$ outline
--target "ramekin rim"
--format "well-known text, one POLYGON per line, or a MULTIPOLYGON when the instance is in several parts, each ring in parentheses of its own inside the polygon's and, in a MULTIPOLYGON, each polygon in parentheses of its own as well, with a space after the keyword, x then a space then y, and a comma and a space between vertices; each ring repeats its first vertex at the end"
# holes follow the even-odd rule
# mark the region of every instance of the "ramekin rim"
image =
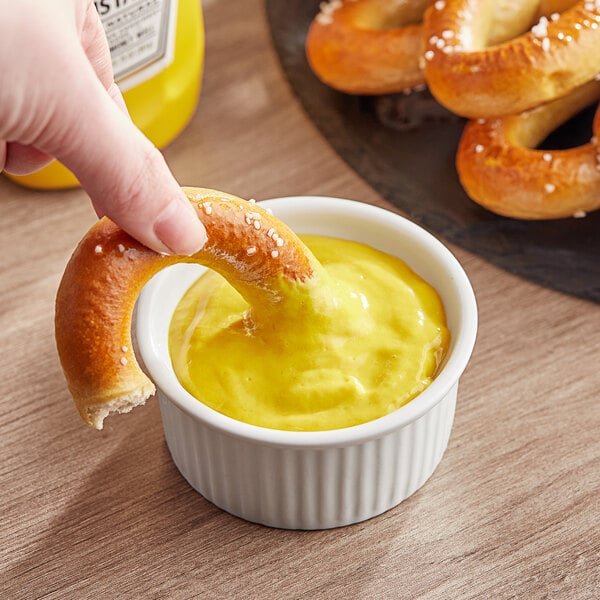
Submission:
POLYGON ((474 291, 462 266, 450 250, 432 234, 406 217, 381 207, 359 201, 328 196, 288 196, 264 200, 259 203, 270 209, 300 201, 326 203, 335 209, 352 208, 353 212, 372 217, 376 215, 393 220, 428 244, 438 260, 442 259, 446 270, 450 269, 460 301, 462 321, 458 334, 452 341, 452 351, 445 363, 430 385, 418 396, 393 412, 368 422, 349 427, 331 430, 303 432, 271 429, 242 422, 215 411, 192 396, 178 381, 170 362, 166 366, 159 356, 150 335, 150 328, 140 326, 160 291, 162 281, 169 269, 160 273, 146 285, 138 300, 136 323, 136 335, 142 360, 152 379, 163 396, 194 419, 202 421, 204 425, 230 436, 264 445, 287 447, 337 447, 359 444, 380 437, 414 422, 428 412, 444 398, 458 382, 468 363, 475 344, 477 329, 477 309, 474 291), (164 372, 169 372, 169 377, 164 377, 164 372))

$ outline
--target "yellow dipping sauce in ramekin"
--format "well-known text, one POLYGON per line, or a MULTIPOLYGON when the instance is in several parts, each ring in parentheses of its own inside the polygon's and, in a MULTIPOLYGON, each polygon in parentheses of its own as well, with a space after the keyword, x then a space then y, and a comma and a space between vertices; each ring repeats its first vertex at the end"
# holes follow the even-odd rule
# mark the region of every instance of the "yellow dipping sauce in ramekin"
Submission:
POLYGON ((436 291, 399 259, 359 243, 313 235, 302 235, 303 240, 324 268, 317 278, 291 286, 285 300, 264 310, 260 307, 249 308, 248 304, 222 277, 209 270, 185 293, 174 314, 169 331, 170 351, 175 372, 181 383, 193 396, 216 411, 243 422, 268 428, 295 431, 319 431, 343 428, 366 422, 390 413, 411 400, 431 383, 449 345, 449 335, 442 303, 436 291))

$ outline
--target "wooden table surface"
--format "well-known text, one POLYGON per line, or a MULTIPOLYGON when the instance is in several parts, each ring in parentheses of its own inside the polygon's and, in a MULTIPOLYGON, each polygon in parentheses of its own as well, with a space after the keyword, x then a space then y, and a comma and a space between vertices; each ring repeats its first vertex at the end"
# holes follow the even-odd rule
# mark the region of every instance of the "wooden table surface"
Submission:
MULTIPOLYGON (((164 441, 157 401, 120 418, 109 419, 103 432, 90 431, 80 422, 65 386, 53 340, 53 301, 61 273, 75 244, 96 218, 84 192, 33 193, 0 177, 0 383, 0 598, 299 598, 403 598, 414 599, 493 598, 600 598, 600 307, 538 286, 499 270, 480 258, 451 245, 472 281, 479 302, 480 329, 473 357, 461 383, 454 429, 442 463, 426 485, 401 505, 370 521, 337 530, 310 532, 273 530, 234 518, 214 507, 188 486, 172 463, 164 441)), ((286 83, 271 45, 262 4, 259 0, 206 0, 207 58, 203 89, 197 113, 186 130, 164 153, 181 184, 211 187, 258 199, 288 195, 330 195, 390 206, 338 158, 303 112, 286 83)))

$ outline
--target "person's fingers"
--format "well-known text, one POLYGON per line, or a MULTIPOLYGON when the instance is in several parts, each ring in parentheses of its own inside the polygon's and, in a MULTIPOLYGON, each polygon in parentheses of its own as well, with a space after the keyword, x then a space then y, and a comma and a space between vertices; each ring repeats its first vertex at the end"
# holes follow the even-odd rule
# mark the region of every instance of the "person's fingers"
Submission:
POLYGON ((105 94, 94 100, 90 99, 90 103, 105 104, 104 110, 112 114, 105 119, 89 122, 81 127, 85 132, 80 149, 57 151, 57 155, 75 174, 90 196, 95 209, 101 215, 106 215, 141 242, 157 251, 178 254, 191 254, 200 249, 206 240, 206 234, 194 210, 171 173, 162 155, 135 127, 105 94))
POLYGON ((81 45, 87 57, 89 62, 101 83, 118 106, 124 113, 128 114, 128 110, 121 92, 114 80, 114 75, 109 45, 100 17, 93 3, 90 3, 81 27, 80 38, 81 45))
POLYGON ((80 38, 80 42, 89 62, 100 81, 111 97, 117 105, 125 114, 129 114, 127 107, 121 92, 114 80, 114 76, 113 69, 108 41, 100 18, 98 12, 95 8, 94 4, 90 2, 83 21, 81 25, 80 38))
POLYGON ((134 237, 157 251, 180 254, 190 254, 198 250, 206 240, 206 234, 194 210, 169 170, 162 155, 141 133, 117 105, 104 88, 87 61, 83 58, 71 66, 74 72, 64 74, 71 87, 61 100, 55 119, 56 129, 39 146, 56 157, 72 170, 90 196, 97 212, 108 216, 134 237))
POLYGON ((4 140, 0 140, 0 174, 4 169, 6 161, 7 149, 7 144, 4 140))
MULTIPOLYGON (((17 142, 6 143, 5 145, 4 171, 14 175, 26 175, 36 171, 50 163, 54 158, 32 146, 27 145, 23 145, 17 142)), ((0 165, 3 163, 0 157, 0 165)))
MULTIPOLYGON (((190 254, 199 249, 207 238, 204 228, 167 166, 160 152, 144 137, 127 116, 122 98, 112 79, 112 69, 104 33, 90 12, 93 3, 38 3, 33 0, 22 0, 25 4, 9 14, 9 30, 34 39, 26 48, 39 47, 37 52, 24 52, 17 56, 18 69, 10 60, 0 71, 12 86, 0 86, 0 140, 10 140, 9 144, 0 142, 0 165, 8 162, 11 169, 23 169, 25 164, 42 158, 40 152, 57 158, 76 175, 98 212, 105 214, 140 241, 157 251, 190 254), (73 7, 81 6, 81 12, 73 14, 73 7), (21 144, 11 148, 11 141, 21 144)), ((8 53, 10 44, 0 36, 0 47, 8 53)))
MULTIPOLYGON (((205 233, 194 211, 170 173, 162 155, 146 140, 139 135, 134 136, 131 124, 125 129, 131 130, 129 142, 133 147, 132 155, 138 159, 129 166, 129 177, 133 179, 128 183, 126 173, 121 184, 117 184, 112 197, 101 191, 93 192, 94 184, 83 184, 91 195, 95 210, 100 214, 107 214, 135 237, 157 250, 189 254, 199 249, 206 239, 205 233), (138 190, 135 186, 143 188, 138 190)), ((101 21, 94 5, 90 3, 83 22, 80 34, 80 42, 88 60, 98 79, 122 114, 129 115, 122 95, 114 80, 110 51, 101 21)))
MULTIPOLYGON (((52 162, 55 158, 30 145, 24 145, 17 142, 3 142, 0 142, 0 171, 4 170, 8 173, 19 176, 27 175, 35 172, 52 162)), ((128 111, 121 93, 117 85, 113 83, 107 91, 119 109, 128 115, 128 111)))
POLYGON ((129 112, 127 107, 123 96, 119 88, 115 82, 114 82, 107 88, 107 92, 113 101, 121 111, 125 114, 129 116, 129 112))
POLYGON ((83 19, 79 25, 79 38, 81 46, 87 57, 95 73, 105 89, 109 89, 114 83, 114 77, 109 45, 100 17, 93 2, 89 2, 84 14, 83 19))

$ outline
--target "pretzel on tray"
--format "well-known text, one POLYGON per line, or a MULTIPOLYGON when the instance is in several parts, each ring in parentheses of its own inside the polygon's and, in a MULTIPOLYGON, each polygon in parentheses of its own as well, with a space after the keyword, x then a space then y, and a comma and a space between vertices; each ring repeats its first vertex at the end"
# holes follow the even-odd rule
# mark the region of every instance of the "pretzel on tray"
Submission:
POLYGON ((384 94, 408 90, 424 85, 424 77, 421 60, 422 32, 421 22, 424 12, 431 0, 331 0, 321 4, 320 11, 312 21, 306 40, 306 55, 312 70, 326 84, 340 91, 351 94, 384 94))
POLYGON ((559 99, 516 115, 469 121, 464 131, 457 152, 456 164, 461 184, 471 199, 495 213, 505 216, 522 219, 552 219, 575 216, 580 217, 600 207, 600 148, 598 144, 600 133, 600 106, 596 111, 593 126, 593 134, 589 142, 578 147, 559 150, 535 149, 552 131, 586 107, 600 100, 600 81, 594 80, 559 99))
MULTIPOLYGON (((550 3, 549 7, 572 5, 563 12, 540 17, 539 21, 527 32, 509 41, 498 44, 490 44, 489 33, 496 28, 494 16, 495 8, 505 3, 496 3, 489 0, 437 0, 426 12, 423 24, 425 44, 425 75, 431 92, 439 102, 455 113, 470 118, 515 114, 561 97, 594 78, 598 72, 600 51, 600 0, 582 0, 574 3, 565 1, 550 3)), ((538 13, 545 5, 538 2, 538 13)))
MULTIPOLYGON (((534 149, 550 132, 598 98, 598 72, 600 68, 600 0, 436 0, 428 3, 406 0, 384 2, 376 0, 334 0, 321 6, 321 11, 312 24, 307 40, 307 56, 312 57, 317 39, 321 53, 329 59, 327 76, 318 73, 319 61, 311 60, 311 66, 326 83, 350 93, 382 93, 396 90, 382 86, 385 70, 380 68, 384 61, 393 57, 383 41, 389 37, 406 35, 407 26, 389 16, 411 8, 422 21, 410 35, 421 36, 420 55, 426 83, 435 99, 455 114, 472 119, 467 125, 459 145, 456 164, 462 186, 474 201, 498 214, 523 219, 551 219, 583 215, 600 207, 598 183, 600 172, 597 143, 600 116, 596 115, 592 140, 577 149, 543 151, 534 149), (337 77, 342 74, 351 84, 340 85, 337 77), (377 81, 378 85, 368 86, 358 82, 377 81)), ((411 61, 413 65, 418 44, 411 43, 411 61)))

